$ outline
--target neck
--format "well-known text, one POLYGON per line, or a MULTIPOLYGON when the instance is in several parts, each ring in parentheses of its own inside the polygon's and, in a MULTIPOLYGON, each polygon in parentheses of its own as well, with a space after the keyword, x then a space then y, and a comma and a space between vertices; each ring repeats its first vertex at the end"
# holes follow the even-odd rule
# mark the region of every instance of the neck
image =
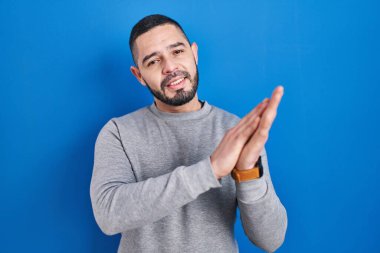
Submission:
POLYGON ((176 106, 168 105, 154 98, 157 109, 163 112, 178 113, 196 111, 200 109, 201 109, 202 105, 198 99, 197 93, 192 100, 185 104, 180 106, 176 106))

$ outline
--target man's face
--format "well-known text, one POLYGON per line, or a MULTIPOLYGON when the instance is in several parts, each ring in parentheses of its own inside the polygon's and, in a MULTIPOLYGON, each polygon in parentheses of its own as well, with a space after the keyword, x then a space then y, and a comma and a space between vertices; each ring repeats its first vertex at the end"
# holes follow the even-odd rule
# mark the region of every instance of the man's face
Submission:
POLYGON ((198 85, 197 52, 197 45, 194 43, 190 46, 184 35, 179 28, 170 24, 165 24, 154 28, 138 37, 135 42, 134 51, 135 58, 138 68, 131 66, 131 71, 143 85, 147 86, 156 99, 168 105, 177 106, 185 104, 192 100, 196 93, 198 85))

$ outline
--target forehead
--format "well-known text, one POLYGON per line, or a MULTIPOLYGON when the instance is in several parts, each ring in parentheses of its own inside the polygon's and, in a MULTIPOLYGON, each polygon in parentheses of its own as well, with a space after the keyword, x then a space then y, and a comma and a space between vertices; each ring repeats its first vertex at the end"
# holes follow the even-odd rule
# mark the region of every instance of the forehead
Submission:
POLYGON ((188 43, 184 35, 181 30, 177 27, 171 24, 161 25, 156 27, 141 35, 136 39, 135 43, 136 55, 140 57, 146 54, 156 51, 161 51, 169 45, 178 42, 182 42, 186 45, 188 43))

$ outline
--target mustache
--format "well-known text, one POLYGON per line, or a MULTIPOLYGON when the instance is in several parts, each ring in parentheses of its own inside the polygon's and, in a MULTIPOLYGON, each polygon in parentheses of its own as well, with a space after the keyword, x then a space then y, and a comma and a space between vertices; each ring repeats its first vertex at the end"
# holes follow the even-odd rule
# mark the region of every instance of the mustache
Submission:
POLYGON ((190 75, 187 71, 178 70, 165 77, 165 78, 161 83, 161 87, 163 90, 165 86, 166 87, 169 82, 170 84, 170 81, 174 78, 178 76, 182 76, 189 79, 190 80, 191 80, 191 76, 190 75))

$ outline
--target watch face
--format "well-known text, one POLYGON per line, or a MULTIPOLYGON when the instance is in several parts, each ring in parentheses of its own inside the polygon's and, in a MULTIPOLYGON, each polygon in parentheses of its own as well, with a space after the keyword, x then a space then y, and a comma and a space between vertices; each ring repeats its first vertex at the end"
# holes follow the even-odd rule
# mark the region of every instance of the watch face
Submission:
POLYGON ((231 175, 234 180, 238 180, 236 171, 235 170, 234 168, 231 173, 231 175))
POLYGON ((257 162, 257 164, 259 168, 259 172, 260 178, 263 174, 263 167, 261 159, 261 156, 259 156, 259 158, 257 162))
POLYGON ((231 172, 231 176, 234 180, 235 179, 234 170, 232 170, 231 172))

